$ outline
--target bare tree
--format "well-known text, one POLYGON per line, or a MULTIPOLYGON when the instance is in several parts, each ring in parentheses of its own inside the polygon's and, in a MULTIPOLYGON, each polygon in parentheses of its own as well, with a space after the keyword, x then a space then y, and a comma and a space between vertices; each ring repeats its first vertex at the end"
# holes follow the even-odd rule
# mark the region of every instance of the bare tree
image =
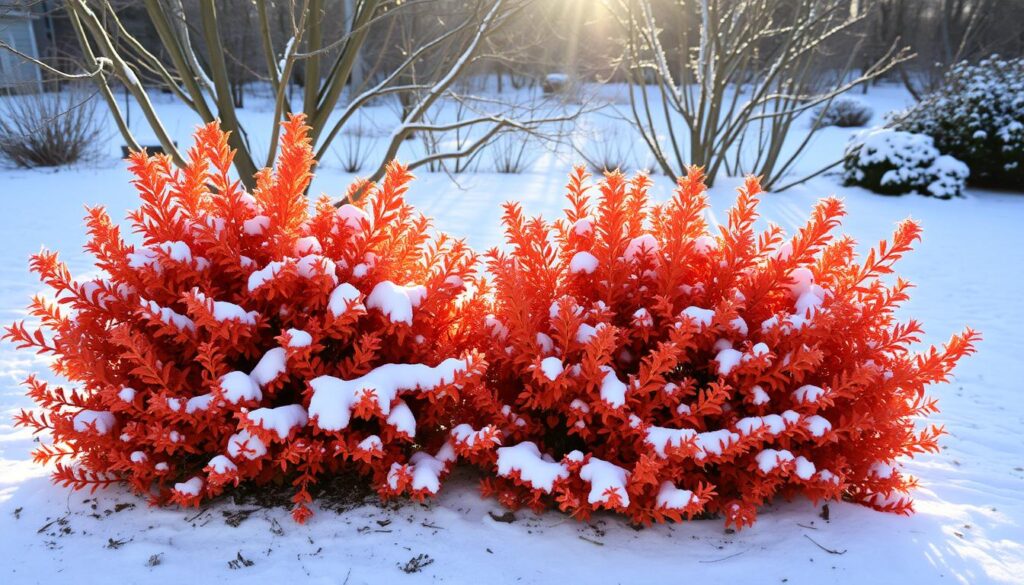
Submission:
MULTIPOLYGON (((858 74, 854 73, 856 50, 850 52, 839 67, 821 67, 822 62, 836 60, 831 44, 850 32, 863 17, 850 11, 850 3, 842 0, 618 0, 609 6, 616 15, 627 38, 623 64, 629 82, 631 115, 659 167, 669 176, 680 176, 689 164, 704 166, 710 182, 722 171, 732 174, 753 173, 761 176, 765 188, 777 187, 805 150, 819 126, 815 123, 795 145, 785 142, 798 115, 888 71, 911 55, 894 44, 858 74), (660 21, 672 21, 674 26, 662 28, 660 21)), ((831 169, 833 164, 803 178, 831 169)))
POLYGON ((954 64, 966 60, 973 61, 1005 50, 1011 54, 1020 54, 1022 37, 1019 32, 1019 22, 1024 13, 1024 3, 1017 1, 977 0, 878 0, 880 6, 886 9, 877 20, 882 26, 872 30, 896 30, 917 53, 917 58, 899 67, 900 78, 910 93, 917 99, 939 88, 945 75, 954 64), (886 18, 897 21, 892 25, 886 26, 886 18))
MULTIPOLYGON (((327 154, 330 144, 359 109, 377 99, 403 97, 408 104, 388 140, 382 157, 370 177, 378 180, 405 140, 415 132, 431 133, 474 128, 480 138, 458 151, 433 153, 408 164, 413 168, 434 161, 471 155, 501 131, 512 127, 532 131, 553 120, 546 118, 515 119, 497 115, 479 116, 441 125, 427 123, 426 116, 459 77, 490 55, 484 49, 491 35, 530 4, 532 0, 348 0, 332 3, 322 0, 294 0, 285 6, 290 32, 287 42, 274 41, 272 15, 281 7, 266 0, 254 0, 266 77, 274 94, 274 122, 281 120, 294 110, 306 114, 318 160, 327 154), (435 7, 422 19, 432 34, 413 36, 415 44, 403 48, 400 57, 385 65, 378 60, 372 76, 364 70, 363 50, 372 28, 382 28, 429 3, 435 7), (346 22, 334 39, 330 38, 325 27, 330 9, 346 22), (301 77, 301 105, 292 105, 292 79, 301 77), (351 82, 354 74, 363 80, 358 86, 351 82)), ((279 128, 275 122, 265 152, 255 152, 237 115, 237 82, 233 88, 224 32, 226 25, 222 20, 220 2, 200 0, 196 11, 187 11, 182 0, 141 0, 159 38, 159 51, 148 48, 125 28, 112 1, 64 0, 64 6, 81 47, 84 72, 61 71, 41 63, 51 74, 71 78, 90 77, 96 84, 129 147, 139 147, 110 88, 118 80, 132 94, 165 152, 179 165, 184 161, 140 80, 142 74, 158 79, 205 122, 217 119, 230 132, 230 146, 237 150, 235 165, 241 180, 249 186, 262 158, 269 165, 278 151, 279 128)))

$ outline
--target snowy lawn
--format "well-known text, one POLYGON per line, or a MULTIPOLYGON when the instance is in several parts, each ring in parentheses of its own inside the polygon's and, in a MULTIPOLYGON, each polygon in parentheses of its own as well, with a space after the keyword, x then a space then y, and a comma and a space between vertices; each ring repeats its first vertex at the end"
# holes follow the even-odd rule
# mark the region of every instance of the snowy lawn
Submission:
MULTIPOLYGON (((816 198, 834 193, 845 198, 849 213, 844 228, 866 248, 887 236, 897 221, 909 215, 923 223, 925 240, 899 265, 902 274, 918 285, 903 313, 923 320, 929 343, 941 343, 968 324, 984 334, 978 354, 963 361, 952 383, 931 389, 943 410, 931 420, 946 427, 940 454, 921 456, 906 467, 921 480, 914 517, 899 517, 840 502, 831 502, 826 519, 821 507, 804 501, 781 502, 761 512, 754 527, 727 534, 720 519, 636 529, 617 516, 599 515, 585 524, 556 513, 517 512, 512 523, 495 501, 480 499, 471 473, 459 471, 428 506, 405 502, 383 507, 348 494, 326 499, 306 525, 293 524, 286 508, 222 500, 199 510, 150 509, 139 499, 116 487, 91 494, 50 486, 46 471, 29 460, 35 439, 9 422, 17 409, 31 406, 18 384, 30 371, 44 373, 45 361, 0 345, 0 583, 275 582, 286 579, 322 583, 539 583, 543 582, 644 583, 702 580, 779 583, 1019 583, 1024 571, 1024 405, 1020 398, 1024 373, 1024 311, 1018 297, 1024 282, 1024 195, 969 190, 967 197, 946 202, 913 195, 887 199, 824 177, 783 193, 764 196, 761 215, 791 231, 802 224, 816 198)), ((0 171, 0 323, 25 317, 23 307, 39 287, 27 271, 27 256, 43 245, 60 251, 76 276, 92 269, 84 253, 83 204, 105 204, 116 218, 136 204, 126 171, 112 155, 93 165, 58 171, 0 171)), ((501 243, 499 202, 517 198, 529 213, 553 214, 562 207, 567 163, 545 155, 524 175, 460 174, 458 187, 445 175, 420 172, 409 197, 444 230, 464 237, 479 250, 501 243)), ((850 130, 828 129, 807 158, 827 159, 840 153, 850 130)), ((318 174, 313 191, 339 195, 351 179, 327 164, 318 174)), ((712 191, 712 219, 723 219, 738 181, 724 179, 712 191)), ((867 96, 878 113, 899 105, 905 96, 887 88, 867 96)), ((193 122, 182 118, 173 130, 184 145, 193 122)), ((672 185, 659 176, 657 194, 666 198, 672 185)))

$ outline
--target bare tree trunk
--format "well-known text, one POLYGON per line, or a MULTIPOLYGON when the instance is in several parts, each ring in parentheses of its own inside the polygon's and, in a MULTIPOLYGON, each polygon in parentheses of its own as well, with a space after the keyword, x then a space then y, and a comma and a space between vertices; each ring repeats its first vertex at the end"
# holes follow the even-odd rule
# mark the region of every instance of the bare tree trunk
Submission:
POLYGON ((664 172, 678 178, 690 164, 702 165, 710 183, 721 172, 759 174, 766 189, 778 184, 790 171, 818 128, 815 124, 806 139, 788 149, 783 145, 799 115, 819 105, 827 106, 837 96, 888 71, 911 56, 894 45, 857 75, 852 77, 858 46, 846 61, 834 70, 818 66, 823 50, 864 19, 844 0, 698 0, 699 7, 689 0, 676 0, 675 7, 685 15, 699 13, 698 37, 692 48, 685 30, 671 38, 657 20, 650 0, 622 0, 615 15, 629 39, 623 56, 630 83, 630 112, 643 140, 664 172), (680 46, 673 47, 683 61, 679 67, 671 67, 663 40, 681 39, 680 46), (697 58, 690 64, 685 58, 693 48, 697 58), (650 76, 655 82, 653 89, 646 84, 650 76))
MULTIPOLYGON (((255 36, 262 48, 264 72, 274 92, 274 122, 266 155, 268 163, 277 155, 279 124, 291 111, 289 79, 300 70, 304 80, 302 104, 318 159, 325 155, 332 141, 357 110, 376 98, 396 96, 408 105, 392 135, 385 157, 374 166, 373 178, 380 178, 387 163, 396 156, 403 140, 414 132, 449 132, 453 128, 424 123, 425 117, 459 77, 483 60, 495 57, 482 50, 489 38, 532 0, 344 0, 337 4, 322 0, 301 0, 294 12, 288 7, 286 16, 272 3, 259 0, 249 7, 259 24, 255 36), (432 38, 417 36, 401 57, 385 62, 376 74, 382 81, 360 92, 366 83, 362 51, 372 27, 380 28, 425 5, 435 14, 442 7, 465 18, 437 30, 432 38), (275 39, 271 25, 273 14, 291 21, 287 40, 275 39), (341 11, 344 24, 332 40, 327 29, 328 9, 341 11), (350 99, 339 117, 334 114, 345 87, 351 87, 350 99)), ((178 165, 185 163, 135 72, 150 71, 205 122, 219 119, 236 154, 235 165, 243 184, 252 188, 257 167, 248 136, 235 111, 242 104, 239 83, 226 59, 224 31, 240 23, 234 15, 225 23, 218 11, 227 5, 209 0, 200 0, 194 20, 187 22, 181 0, 142 0, 161 44, 160 57, 150 52, 122 26, 112 0, 65 0, 64 5, 71 18, 89 70, 88 75, 98 86, 129 146, 138 146, 108 85, 115 80, 127 87, 165 151, 178 165), (202 64, 196 53, 206 54, 202 64)), ((459 123, 458 128, 476 127, 481 136, 492 137, 500 130, 514 128, 535 131, 539 126, 562 116, 547 116, 517 120, 491 115, 483 115, 459 123)), ((429 154, 429 161, 470 156, 488 143, 486 139, 473 141, 466 149, 429 154)), ((53 69, 65 78, 83 77, 79 74, 53 69)))

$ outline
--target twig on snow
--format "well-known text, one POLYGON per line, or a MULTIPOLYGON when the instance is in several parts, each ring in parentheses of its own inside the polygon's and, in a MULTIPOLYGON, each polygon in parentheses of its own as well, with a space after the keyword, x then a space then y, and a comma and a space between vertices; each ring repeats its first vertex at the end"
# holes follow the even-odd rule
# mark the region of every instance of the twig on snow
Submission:
POLYGON ((841 555, 845 554, 848 551, 845 549, 841 551, 828 548, 824 546, 817 542, 809 536, 805 534, 804 537, 811 541, 811 542, 824 551, 830 554, 841 555))

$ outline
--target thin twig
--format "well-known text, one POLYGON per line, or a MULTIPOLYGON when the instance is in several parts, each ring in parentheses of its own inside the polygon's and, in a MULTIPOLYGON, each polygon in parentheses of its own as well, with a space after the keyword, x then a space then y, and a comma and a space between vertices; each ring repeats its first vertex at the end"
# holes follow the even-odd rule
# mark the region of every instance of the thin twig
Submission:
POLYGON ((804 537, 811 541, 811 542, 824 551, 830 554, 841 555, 845 554, 848 551, 845 549, 841 551, 828 548, 824 546, 817 542, 809 536, 805 534, 804 537))
POLYGON ((741 551, 728 556, 717 559, 709 560, 699 560, 698 563, 715 563, 730 559, 744 554, 751 549, 746 549, 748 550, 741 551))

